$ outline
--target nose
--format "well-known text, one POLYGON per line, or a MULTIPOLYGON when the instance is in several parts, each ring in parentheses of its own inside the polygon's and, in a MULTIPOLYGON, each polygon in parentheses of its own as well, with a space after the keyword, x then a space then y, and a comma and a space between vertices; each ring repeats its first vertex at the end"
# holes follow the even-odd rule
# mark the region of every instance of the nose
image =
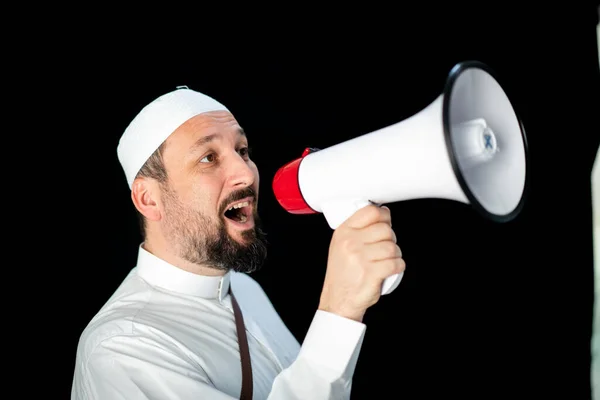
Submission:
POLYGON ((232 163, 229 170, 229 181, 233 187, 247 187, 253 185, 256 178, 255 176, 255 172, 251 165, 249 161, 243 159, 240 155, 236 153, 232 158, 232 163))

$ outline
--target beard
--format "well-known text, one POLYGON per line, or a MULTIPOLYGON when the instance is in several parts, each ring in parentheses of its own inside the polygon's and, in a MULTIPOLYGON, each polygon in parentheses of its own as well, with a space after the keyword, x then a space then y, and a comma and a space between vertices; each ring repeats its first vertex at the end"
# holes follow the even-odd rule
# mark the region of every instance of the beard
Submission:
POLYGON ((256 195, 253 189, 247 188, 233 193, 222 203, 219 214, 215 217, 211 217, 184 205, 170 188, 164 185, 163 190, 166 219, 165 226, 167 236, 181 258, 195 264, 207 266, 218 270, 227 271, 232 270, 236 272, 249 273, 256 271, 262 266, 267 254, 267 246, 266 235, 260 225, 260 220, 256 208, 256 195), (242 244, 231 237, 227 231, 224 218, 225 205, 247 197, 253 197, 255 206, 253 210, 254 228, 242 232, 242 244))

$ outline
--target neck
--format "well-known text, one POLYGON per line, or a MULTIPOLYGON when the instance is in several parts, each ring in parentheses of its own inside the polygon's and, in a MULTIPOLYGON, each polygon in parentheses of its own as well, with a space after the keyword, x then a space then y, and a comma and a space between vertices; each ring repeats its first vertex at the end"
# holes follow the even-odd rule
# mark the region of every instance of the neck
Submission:
POLYGON ((227 271, 220 270, 204 265, 192 263, 178 256, 174 248, 164 240, 149 236, 142 245, 145 250, 173 265, 185 271, 199 275, 212 276, 223 276, 227 271))

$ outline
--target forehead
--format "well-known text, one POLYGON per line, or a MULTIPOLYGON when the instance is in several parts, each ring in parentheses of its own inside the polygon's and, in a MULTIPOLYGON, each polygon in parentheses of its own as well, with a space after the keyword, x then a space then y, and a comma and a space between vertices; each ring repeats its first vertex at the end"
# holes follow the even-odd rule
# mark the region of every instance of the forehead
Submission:
POLYGON ((185 122, 170 135, 166 142, 168 148, 172 148, 181 151, 190 151, 202 144, 212 140, 202 140, 202 139, 225 140, 232 140, 236 141, 245 136, 244 132, 235 117, 229 111, 213 111, 194 116, 185 122))

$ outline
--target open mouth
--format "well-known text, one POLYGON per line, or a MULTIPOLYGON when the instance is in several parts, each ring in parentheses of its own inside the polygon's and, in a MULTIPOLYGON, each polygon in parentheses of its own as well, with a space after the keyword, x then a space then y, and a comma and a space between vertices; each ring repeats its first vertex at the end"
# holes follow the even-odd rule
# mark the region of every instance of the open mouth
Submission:
POLYGON ((229 219, 238 223, 245 223, 251 215, 252 211, 252 202, 248 200, 232 204, 229 208, 225 211, 224 216, 229 219))

